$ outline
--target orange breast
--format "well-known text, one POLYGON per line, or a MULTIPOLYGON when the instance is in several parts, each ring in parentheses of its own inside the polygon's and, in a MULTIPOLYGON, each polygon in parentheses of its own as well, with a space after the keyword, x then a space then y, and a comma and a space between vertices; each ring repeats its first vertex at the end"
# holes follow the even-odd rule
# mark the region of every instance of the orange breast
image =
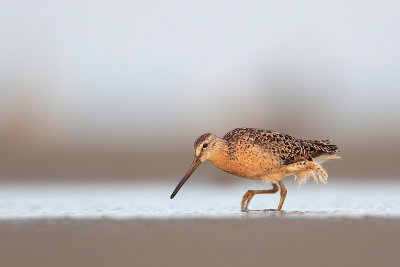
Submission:
POLYGON ((270 170, 279 166, 279 163, 277 159, 264 151, 262 151, 263 153, 256 148, 251 149, 239 150, 231 155, 223 152, 217 153, 210 159, 213 164, 217 167, 229 173, 242 177, 252 179, 261 179, 265 178, 270 170))

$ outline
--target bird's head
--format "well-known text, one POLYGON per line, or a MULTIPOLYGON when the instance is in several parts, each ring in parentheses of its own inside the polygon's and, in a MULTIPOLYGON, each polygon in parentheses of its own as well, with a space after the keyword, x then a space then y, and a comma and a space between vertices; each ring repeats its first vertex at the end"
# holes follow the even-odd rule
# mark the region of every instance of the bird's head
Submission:
POLYGON ((194 144, 195 153, 193 162, 192 163, 188 170, 175 189, 170 198, 173 199, 179 190, 188 179, 198 166, 204 161, 210 159, 214 149, 217 147, 219 138, 211 133, 206 133, 197 138, 194 144))
POLYGON ((206 133, 197 138, 194 144, 195 154, 195 160, 199 160, 201 162, 208 160, 211 156, 213 151, 217 145, 218 140, 219 138, 214 135, 210 133, 206 133))

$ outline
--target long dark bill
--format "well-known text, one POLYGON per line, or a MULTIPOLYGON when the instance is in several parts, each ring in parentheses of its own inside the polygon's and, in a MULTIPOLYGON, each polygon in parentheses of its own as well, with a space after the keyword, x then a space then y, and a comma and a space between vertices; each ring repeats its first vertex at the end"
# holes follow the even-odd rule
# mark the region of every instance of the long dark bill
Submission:
POLYGON ((177 193, 183 185, 188 179, 195 170, 201 163, 201 161, 195 158, 192 163, 190 167, 175 189, 170 197, 170 199, 173 199, 177 193))

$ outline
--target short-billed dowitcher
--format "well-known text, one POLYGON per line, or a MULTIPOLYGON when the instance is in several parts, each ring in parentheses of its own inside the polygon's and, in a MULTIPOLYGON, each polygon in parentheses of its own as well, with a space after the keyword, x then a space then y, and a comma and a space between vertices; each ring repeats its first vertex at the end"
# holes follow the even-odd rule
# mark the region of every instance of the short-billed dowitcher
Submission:
POLYGON ((195 152, 195 157, 190 167, 175 189, 170 198, 174 198, 177 193, 182 186, 199 165, 204 161, 209 160, 217 167, 227 172, 240 177, 257 180, 263 180, 272 184, 272 189, 266 190, 248 190, 242 199, 241 206, 242 211, 248 210, 248 205, 255 194, 277 193, 279 189, 277 184, 279 184, 281 197, 277 211, 281 210, 286 197, 287 191, 281 179, 294 174, 299 184, 304 183, 310 177, 318 184, 318 179, 326 184, 328 176, 326 171, 320 164, 326 161, 340 159, 337 146, 330 144, 330 140, 306 140, 298 139, 283 133, 252 128, 238 128, 228 132, 222 139, 211 133, 204 134, 197 138, 194 144, 195 152))

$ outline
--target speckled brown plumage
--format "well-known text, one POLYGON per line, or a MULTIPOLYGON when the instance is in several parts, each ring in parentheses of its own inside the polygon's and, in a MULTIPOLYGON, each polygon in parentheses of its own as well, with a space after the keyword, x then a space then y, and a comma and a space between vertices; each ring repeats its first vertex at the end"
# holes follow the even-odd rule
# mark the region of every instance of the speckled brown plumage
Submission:
POLYGON ((283 166, 303 160, 311 160, 324 154, 333 155, 337 153, 338 149, 336 145, 329 145, 330 140, 305 140, 297 139, 289 135, 277 132, 252 128, 238 128, 229 132, 222 138, 228 142, 230 156, 236 155, 243 147, 248 148, 251 146, 258 146, 266 151, 263 152, 278 156, 280 161, 279 164, 283 166))
POLYGON ((340 159, 339 158, 337 145, 331 145, 329 140, 304 140, 295 138, 286 134, 272 131, 252 128, 238 128, 229 132, 221 138, 209 133, 201 135, 194 143, 195 151, 195 158, 192 165, 171 196, 172 199, 183 184, 200 163, 206 160, 210 160, 215 166, 227 172, 240 177, 251 179, 268 181, 274 184, 273 190, 249 190, 242 199, 242 210, 246 210, 250 201, 255 194, 276 192, 276 182, 281 188, 281 201, 277 210, 281 210, 286 194, 286 190, 281 179, 290 175, 295 175, 299 183, 304 183, 310 177, 317 183, 319 178, 322 182, 327 182, 327 173, 320 164, 328 160, 340 159))

